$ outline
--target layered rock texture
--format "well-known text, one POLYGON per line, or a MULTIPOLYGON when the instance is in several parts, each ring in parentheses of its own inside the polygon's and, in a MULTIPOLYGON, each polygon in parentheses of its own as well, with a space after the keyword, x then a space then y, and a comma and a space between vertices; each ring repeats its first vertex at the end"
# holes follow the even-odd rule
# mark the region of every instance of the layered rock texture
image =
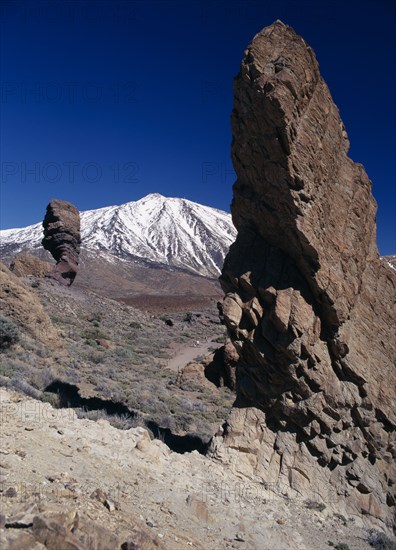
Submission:
POLYGON ((46 214, 43 222, 44 232, 44 237, 42 241, 43 247, 51 253, 57 263, 54 269, 47 276, 53 278, 62 284, 69 286, 73 283, 77 273, 81 239, 80 232, 80 217, 78 209, 69 202, 54 199, 47 205, 46 214))
POLYGON ((349 142, 337 108, 322 77, 313 50, 291 28, 278 21, 259 33, 247 48, 234 88, 232 160, 237 174, 232 205, 233 220, 239 233, 226 259, 220 280, 224 291, 223 315, 238 356, 236 379, 237 399, 222 436, 213 438, 210 455, 232 463, 237 470, 250 476, 255 475, 267 483, 278 484, 290 498, 311 498, 363 519, 391 526, 395 502, 395 355, 395 271, 379 259, 376 243, 376 205, 371 193, 371 183, 362 166, 347 157, 349 142))

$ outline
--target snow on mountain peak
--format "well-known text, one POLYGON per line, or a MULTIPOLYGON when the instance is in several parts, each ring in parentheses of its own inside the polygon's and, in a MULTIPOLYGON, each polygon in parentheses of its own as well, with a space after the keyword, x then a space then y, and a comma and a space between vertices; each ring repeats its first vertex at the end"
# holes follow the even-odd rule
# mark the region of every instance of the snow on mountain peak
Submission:
MULTIPOLYGON (((82 247, 89 251, 106 252, 125 260, 185 270, 205 276, 218 276, 228 249, 236 237, 236 230, 228 213, 184 199, 165 197, 158 193, 152 193, 138 200, 117 206, 112 206, 81 212, 81 225, 82 247)), ((17 253, 21 250, 37 249, 41 248, 42 230, 42 223, 23 228, 0 231, 0 249, 3 256, 17 253)))

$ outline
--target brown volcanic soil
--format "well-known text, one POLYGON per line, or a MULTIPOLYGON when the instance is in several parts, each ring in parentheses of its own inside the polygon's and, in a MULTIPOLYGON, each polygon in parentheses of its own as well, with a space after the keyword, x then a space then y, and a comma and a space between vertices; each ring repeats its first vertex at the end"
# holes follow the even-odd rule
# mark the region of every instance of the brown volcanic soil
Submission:
MULTIPOLYGON (((94 292, 100 296, 117 300, 141 309, 153 312, 188 311, 192 309, 202 309, 211 308, 223 295, 218 280, 193 274, 187 271, 169 269, 158 265, 122 260, 108 253, 100 252, 92 253, 83 248, 79 258, 79 267, 78 274, 73 284, 74 288, 94 292)), ((48 262, 48 270, 54 265, 49 253, 41 249, 36 249, 17 255, 23 259, 27 257, 33 258, 38 257, 42 261, 48 262)), ((42 276, 25 259, 23 272, 16 274, 20 276, 42 276)), ((15 257, 4 254, 3 261, 8 265, 13 264, 15 257)))
POLYGON ((168 270, 162 267, 144 266, 120 260, 112 256, 102 254, 95 256, 85 252, 74 286, 84 290, 90 290, 101 296, 108 297, 144 311, 155 313, 185 312, 193 310, 214 309, 216 312, 216 304, 222 297, 222 291, 217 280, 203 277, 180 271, 168 270))
POLYGON ((145 311, 155 313, 164 312, 187 312, 193 310, 197 310, 213 308, 222 296, 219 291, 219 294, 215 296, 208 296, 180 295, 155 295, 149 294, 132 296, 127 298, 120 298, 119 301, 145 311))
POLYGON ((205 307, 211 302, 210 298, 219 299, 222 295, 218 279, 210 279, 189 273, 151 265, 146 266, 128 261, 121 260, 112 255, 100 253, 93 255, 83 250, 80 257, 79 273, 74 284, 75 287, 93 291, 102 296, 124 301, 126 303, 140 307, 146 300, 150 301, 151 307, 156 310, 158 303, 159 311, 164 309, 169 310, 176 306, 176 311, 184 311, 180 306, 180 302, 194 298, 195 302, 191 302, 191 308, 193 303, 200 307, 202 303, 205 307), (149 296, 155 296, 156 300, 146 298, 149 296), (177 300, 173 301, 171 297, 177 295, 177 300), (184 296, 181 301, 178 296, 184 296))

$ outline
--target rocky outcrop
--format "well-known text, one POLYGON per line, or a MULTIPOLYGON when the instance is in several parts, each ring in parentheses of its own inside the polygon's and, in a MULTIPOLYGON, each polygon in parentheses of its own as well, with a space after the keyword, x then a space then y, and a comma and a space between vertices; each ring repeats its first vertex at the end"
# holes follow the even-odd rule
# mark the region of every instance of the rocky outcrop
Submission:
POLYGON ((56 280, 60 283, 69 286, 73 283, 77 273, 81 239, 80 232, 80 217, 78 209, 69 202, 53 199, 48 205, 43 223, 44 231, 44 237, 42 241, 43 247, 51 253, 57 263, 54 269, 47 276, 56 280))
POLYGON ((36 294, 22 282, 5 265, 0 262, 0 292, 1 314, 12 321, 32 338, 37 341, 44 343, 54 349, 58 349, 61 345, 59 335, 36 294))
POLYGON ((201 386, 209 389, 215 393, 215 388, 228 388, 234 392, 236 382, 235 378, 236 364, 238 355, 231 341, 227 339, 226 344, 215 350, 205 355, 200 359, 187 363, 184 367, 178 367, 178 375, 176 379, 176 383, 181 389, 186 390, 193 387, 197 387, 201 386))
POLYGON ((236 364, 238 359, 238 355, 230 339, 227 339, 226 344, 217 349, 204 366, 204 373, 206 378, 212 383, 218 387, 227 387, 231 390, 235 391, 236 381, 236 364))
POLYGON ((223 316, 239 358, 236 370, 237 400, 226 424, 224 434, 213 439, 209 454, 222 460, 231 461, 240 472, 280 486, 290 498, 311 498, 350 514, 390 526, 395 504, 395 355, 395 272, 379 259, 376 243, 376 205, 371 193, 371 183, 362 167, 347 157, 349 141, 337 108, 322 77, 313 50, 291 28, 278 21, 255 36, 246 51, 234 88, 232 161, 237 174, 232 205, 233 220, 238 230, 238 236, 226 259, 220 280, 224 291, 223 316))
POLYGON ((35 256, 26 252, 21 252, 15 256, 10 265, 10 269, 16 276, 21 277, 33 276, 38 277, 43 277, 52 270, 52 266, 49 262, 42 260, 35 256))

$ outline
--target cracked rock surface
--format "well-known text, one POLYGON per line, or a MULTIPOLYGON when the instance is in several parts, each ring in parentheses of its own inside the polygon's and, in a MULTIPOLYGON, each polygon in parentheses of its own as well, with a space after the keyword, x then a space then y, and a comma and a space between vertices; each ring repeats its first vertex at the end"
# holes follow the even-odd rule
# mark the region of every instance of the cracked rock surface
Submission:
POLYGON ((239 233, 226 259, 220 280, 225 293, 223 311, 230 337, 237 352, 236 380, 237 400, 221 435, 214 437, 209 454, 223 461, 235 460, 238 470, 245 475, 257 475, 268 482, 282 482, 288 486, 290 494, 317 498, 336 509, 360 514, 366 522, 391 528, 395 509, 395 356, 395 300, 396 272, 379 258, 376 242, 375 202, 371 193, 371 183, 362 165, 354 163, 347 155, 349 146, 348 138, 337 108, 321 75, 314 52, 291 28, 278 21, 257 34, 246 50, 234 87, 232 159, 237 176, 232 205, 233 220, 239 233))
POLYGON ((54 279, 63 285, 70 286, 73 282, 77 273, 81 239, 80 230, 80 215, 78 209, 69 202, 56 199, 52 199, 47 207, 45 217, 43 221, 44 235, 42 242, 43 247, 51 253, 57 263, 53 270, 47 276, 54 279))

